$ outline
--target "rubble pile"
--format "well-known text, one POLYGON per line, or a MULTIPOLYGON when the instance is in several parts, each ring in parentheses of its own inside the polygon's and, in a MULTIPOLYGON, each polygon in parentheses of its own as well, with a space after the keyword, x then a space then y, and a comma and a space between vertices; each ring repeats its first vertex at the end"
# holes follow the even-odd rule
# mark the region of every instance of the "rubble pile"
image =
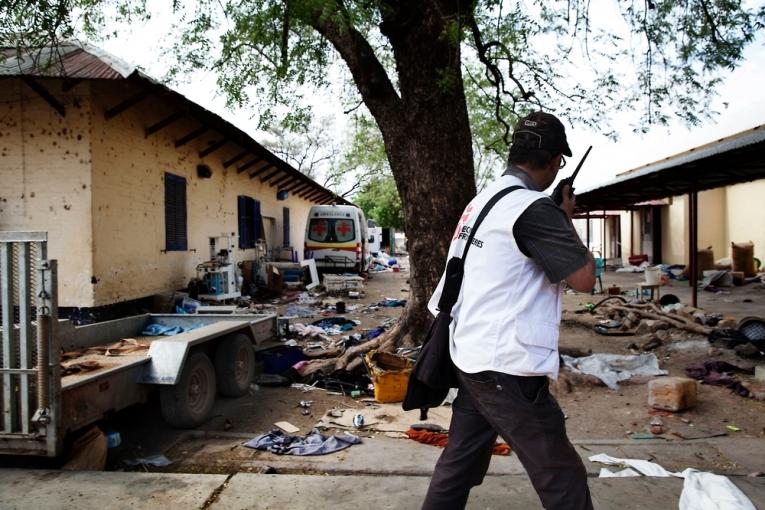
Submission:
POLYGON ((710 314, 701 309, 678 303, 662 306, 653 302, 641 303, 629 303, 622 297, 609 297, 591 308, 592 313, 597 313, 601 318, 594 331, 607 335, 634 335, 640 337, 640 342, 632 346, 635 351, 650 351, 662 346, 695 340, 706 339, 715 347, 735 349, 736 353, 742 357, 757 358, 765 356, 765 322, 754 318, 738 321, 719 314, 710 314))

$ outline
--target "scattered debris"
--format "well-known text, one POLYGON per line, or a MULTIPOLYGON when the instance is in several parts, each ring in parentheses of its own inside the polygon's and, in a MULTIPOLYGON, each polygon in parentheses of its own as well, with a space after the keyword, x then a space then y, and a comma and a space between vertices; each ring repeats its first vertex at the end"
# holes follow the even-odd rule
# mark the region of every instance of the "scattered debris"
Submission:
POLYGON ((575 372, 595 376, 612 389, 618 389, 618 382, 637 376, 651 376, 668 374, 666 370, 659 369, 657 357, 653 354, 629 355, 605 354, 598 353, 582 358, 574 358, 567 356, 561 356, 566 366, 575 372))
POLYGON ((83 361, 76 361, 69 363, 62 363, 61 367, 62 367, 61 375, 65 376, 90 372, 104 367, 105 366, 98 361, 94 360, 87 360, 83 361))
POLYGON ((679 510, 695 510, 701 508, 723 508, 735 508, 741 510, 755 510, 755 507, 743 492, 726 477, 689 468, 681 472, 669 472, 658 464, 646 460, 617 458, 602 454, 589 456, 589 461, 602 463, 607 465, 627 467, 629 471, 612 472, 606 468, 601 468, 600 477, 625 477, 642 475, 660 477, 677 477, 685 479, 679 502, 679 510))
POLYGON ((157 467, 165 467, 171 465, 173 462, 164 455, 162 454, 159 454, 140 458, 131 459, 127 459, 122 461, 126 466, 134 466, 145 465, 157 467))
MULTIPOLYGON (((405 432, 406 436, 411 439, 421 443, 441 447, 445 447, 448 443, 448 434, 441 431, 432 431, 421 428, 417 429, 413 426, 405 432)), ((511 447, 506 443, 502 442, 503 443, 495 443, 493 450, 493 455, 506 456, 510 455, 511 451, 511 447)))
POLYGON ((737 372, 750 375, 754 374, 754 368, 743 368, 726 362, 714 360, 708 360, 701 366, 695 366, 687 367, 685 371, 688 376, 694 379, 703 381, 704 384, 723 386, 729 388, 739 395, 747 398, 751 392, 732 374, 737 372))
MULTIPOLYGON (((697 384, 695 380, 682 377, 662 377, 662 378, 650 380, 648 384, 648 405, 655 409, 665 410, 675 412, 693 408, 697 405, 697 384)), ((651 431, 656 434, 661 432, 651 431)))
POLYGON ((285 432, 289 434, 297 432, 300 430, 299 428, 286 421, 282 421, 274 423, 275 426, 281 429, 285 432))
POLYGON ((279 430, 274 430, 267 434, 260 435, 244 443, 244 446, 281 455, 308 456, 325 455, 339 451, 362 442, 359 437, 348 433, 341 435, 325 436, 315 429, 304 437, 286 435, 279 430))

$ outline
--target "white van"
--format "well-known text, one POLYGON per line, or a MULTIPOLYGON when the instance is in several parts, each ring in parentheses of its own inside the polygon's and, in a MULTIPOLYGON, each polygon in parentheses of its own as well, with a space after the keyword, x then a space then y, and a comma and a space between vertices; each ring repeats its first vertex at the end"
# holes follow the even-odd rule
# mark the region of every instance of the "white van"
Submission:
POLYGON ((367 221, 362 210, 358 207, 345 205, 319 205, 310 207, 305 236, 305 258, 314 258, 318 269, 328 272, 354 272, 359 273, 367 271, 371 260, 368 241, 368 232, 367 221))
POLYGON ((376 222, 370 218, 367 222, 368 226, 368 240, 370 253, 372 257, 377 257, 381 250, 382 240, 382 228, 377 226, 376 222))

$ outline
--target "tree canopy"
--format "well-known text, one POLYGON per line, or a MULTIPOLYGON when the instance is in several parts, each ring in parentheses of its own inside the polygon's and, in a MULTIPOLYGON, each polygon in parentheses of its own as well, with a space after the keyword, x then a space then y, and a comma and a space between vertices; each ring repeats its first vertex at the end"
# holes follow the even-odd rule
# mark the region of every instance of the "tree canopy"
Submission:
MULTIPOLYGON (((263 126, 278 120, 291 129, 309 125, 311 116, 302 97, 332 82, 333 70, 342 69, 349 84, 349 112, 362 108, 380 131, 386 158, 401 199, 411 258, 411 296, 392 342, 418 342, 428 325, 426 303, 441 274, 454 224, 476 189, 476 151, 503 160, 516 117, 539 108, 608 133, 609 119, 616 112, 638 112, 637 130, 676 117, 695 125, 711 115, 710 103, 717 85, 742 60, 743 52, 765 21, 765 6, 747 6, 740 0, 615 0, 597 2, 597 10, 589 0, 171 0, 170 5, 175 63, 169 77, 192 76, 199 70, 213 70, 230 104, 258 110, 263 126)), ((90 37, 110 32, 116 19, 135 23, 153 15, 147 0, 10 0, 3 3, 0 19, 1 42, 27 46, 46 44, 83 33, 90 37)))

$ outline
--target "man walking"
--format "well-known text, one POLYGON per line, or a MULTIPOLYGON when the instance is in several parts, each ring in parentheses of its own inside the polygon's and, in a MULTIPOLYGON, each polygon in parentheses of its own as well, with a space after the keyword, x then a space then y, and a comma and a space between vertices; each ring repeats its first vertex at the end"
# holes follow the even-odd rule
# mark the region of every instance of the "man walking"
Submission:
MULTIPOLYGON (((593 257, 582 243, 571 223, 575 202, 566 186, 560 207, 541 191, 551 186, 570 153, 563 124, 551 114, 536 111, 519 121, 514 132, 506 172, 471 201, 460 219, 447 258, 461 257, 473 223, 485 204, 501 190, 513 186, 522 186, 496 202, 476 231, 465 264, 461 292, 452 312, 450 351, 459 384, 458 396, 454 402, 448 443, 437 464, 422 508, 426 509, 464 509, 471 487, 480 485, 488 469, 494 444, 499 433, 511 446, 527 472, 545 508, 581 510, 592 509, 585 468, 566 435, 563 412, 549 392, 548 377, 556 378, 559 370, 558 339, 563 280, 573 289, 583 292, 590 291, 595 282, 593 257)), ((435 316, 443 284, 443 278, 428 306, 435 316)))

